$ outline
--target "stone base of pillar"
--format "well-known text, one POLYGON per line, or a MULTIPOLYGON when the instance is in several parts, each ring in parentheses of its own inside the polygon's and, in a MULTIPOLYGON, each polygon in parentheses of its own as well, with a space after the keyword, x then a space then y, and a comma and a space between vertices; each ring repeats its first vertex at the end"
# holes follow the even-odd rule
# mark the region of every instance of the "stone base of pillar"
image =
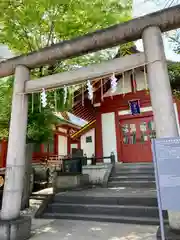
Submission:
POLYGON ((26 240, 30 238, 31 236, 31 217, 29 216, 23 216, 15 220, 8 221, 4 220, 0 220, 0 239, 3 240, 26 240))
MULTIPOLYGON (((168 225, 165 225, 164 230, 165 228, 165 240, 180 240, 180 230, 175 230, 171 229, 168 225)), ((160 228, 159 226, 157 233, 157 240, 161 240, 162 239, 161 237, 161 233, 160 228)))

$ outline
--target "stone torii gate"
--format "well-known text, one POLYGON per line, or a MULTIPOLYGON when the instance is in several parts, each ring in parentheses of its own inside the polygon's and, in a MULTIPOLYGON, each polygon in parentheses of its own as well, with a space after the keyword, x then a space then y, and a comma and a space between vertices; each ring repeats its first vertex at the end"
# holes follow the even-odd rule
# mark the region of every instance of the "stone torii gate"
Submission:
MULTIPOLYGON (((7 165, 1 216, 2 224, 0 221, 0 239, 27 239, 30 232, 24 230, 23 237, 19 237, 13 238, 13 234, 18 236, 20 229, 30 228, 30 219, 19 219, 23 182, 25 159, 25 151, 28 105, 28 93, 39 91, 43 88, 54 88, 72 84, 92 79, 95 77, 100 77, 113 72, 122 72, 145 64, 147 65, 148 81, 157 135, 158 138, 165 137, 174 137, 178 136, 178 132, 173 104, 172 96, 162 38, 162 32, 174 29, 180 27, 180 5, 157 12, 102 30, 68 41, 62 42, 35 52, 10 59, 0 63, 0 77, 4 77, 15 73, 15 78, 13 94, 11 118, 9 136, 7 159, 7 165), (50 63, 60 59, 62 60, 106 48, 115 46, 119 44, 143 38, 144 49, 144 53, 136 54, 124 57, 107 62, 79 69, 75 71, 62 73, 40 78, 36 81, 30 79, 30 69, 50 63), (9 233, 9 238, 5 235, 5 231, 9 233)), ((169 212, 169 217, 170 227, 174 229, 180 229, 180 213, 169 212)))

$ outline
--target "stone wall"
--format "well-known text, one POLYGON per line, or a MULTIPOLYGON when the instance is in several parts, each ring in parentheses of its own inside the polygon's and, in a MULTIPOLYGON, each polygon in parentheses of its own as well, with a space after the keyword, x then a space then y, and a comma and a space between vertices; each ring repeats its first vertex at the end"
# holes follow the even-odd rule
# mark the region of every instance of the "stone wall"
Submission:
POLYGON ((88 174, 89 176, 89 180, 90 184, 95 185, 99 185, 103 186, 107 185, 108 180, 112 170, 113 165, 111 164, 99 164, 95 165, 91 165, 83 166, 83 174, 88 174))

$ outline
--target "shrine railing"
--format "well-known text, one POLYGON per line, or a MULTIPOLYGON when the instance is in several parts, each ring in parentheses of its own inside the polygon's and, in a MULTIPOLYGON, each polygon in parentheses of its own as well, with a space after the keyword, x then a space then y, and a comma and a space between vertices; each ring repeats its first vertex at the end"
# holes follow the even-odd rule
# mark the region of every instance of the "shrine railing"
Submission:
POLYGON ((116 163, 115 162, 115 157, 114 153, 111 153, 111 155, 106 157, 102 157, 98 158, 93 155, 92 156, 91 158, 86 157, 86 154, 85 156, 77 157, 66 158, 62 159, 62 172, 77 172, 81 173, 82 171, 82 167, 84 166, 91 165, 95 165, 103 163, 112 164, 116 163))

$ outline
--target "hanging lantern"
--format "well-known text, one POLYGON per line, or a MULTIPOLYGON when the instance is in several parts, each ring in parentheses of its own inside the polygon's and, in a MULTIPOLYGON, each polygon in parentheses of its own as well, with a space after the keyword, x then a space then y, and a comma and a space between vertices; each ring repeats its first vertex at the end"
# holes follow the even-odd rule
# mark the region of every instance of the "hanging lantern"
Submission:
POLYGON ((67 91, 67 86, 64 86, 64 104, 66 104, 67 99, 67 95, 68 89, 67 91))
POLYGON ((47 105, 47 98, 46 93, 44 87, 42 90, 41 97, 41 102, 44 109, 47 105))
POLYGON ((113 74, 110 79, 111 79, 111 93, 115 93, 117 88, 117 77, 116 79, 114 72, 113 74))
POLYGON ((87 83, 88 95, 89 100, 92 100, 93 98, 93 88, 90 81, 88 79, 87 83))

